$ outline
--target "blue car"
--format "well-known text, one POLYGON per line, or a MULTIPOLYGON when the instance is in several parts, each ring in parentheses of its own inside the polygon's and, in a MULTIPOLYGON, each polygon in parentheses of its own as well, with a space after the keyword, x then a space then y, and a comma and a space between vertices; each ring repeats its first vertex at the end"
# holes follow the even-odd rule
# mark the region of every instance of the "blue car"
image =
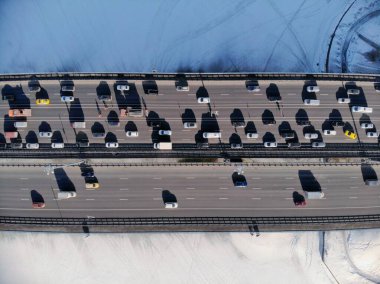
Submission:
POLYGON ((234 184, 235 187, 247 187, 247 181, 245 180, 243 181, 236 181, 234 184))

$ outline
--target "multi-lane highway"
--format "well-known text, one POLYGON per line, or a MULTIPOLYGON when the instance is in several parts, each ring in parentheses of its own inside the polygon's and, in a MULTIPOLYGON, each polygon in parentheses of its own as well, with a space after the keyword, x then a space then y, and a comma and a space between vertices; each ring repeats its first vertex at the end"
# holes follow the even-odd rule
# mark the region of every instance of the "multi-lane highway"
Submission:
POLYGON ((364 184, 363 175, 367 170, 360 167, 321 167, 293 168, 274 167, 262 169, 254 167, 245 167, 243 172, 249 185, 245 188, 234 187, 233 176, 236 169, 232 166, 213 167, 205 166, 151 167, 95 167, 94 172, 101 186, 100 190, 85 190, 85 182, 79 167, 71 167, 57 170, 54 174, 47 175, 43 167, 8 168, 2 167, 0 173, 0 215, 7 216, 84 217, 88 216, 101 217, 190 216, 300 216, 374 214, 380 211, 380 187, 369 187, 364 184), (309 174, 313 175, 325 195, 323 199, 307 200, 307 207, 295 207, 293 197, 295 191, 303 195, 304 180, 309 174), (44 199, 46 207, 42 209, 32 209, 32 191, 37 191, 44 199), (76 190, 77 197, 64 200, 57 200, 58 190, 76 190), (178 209, 165 209, 163 198, 176 198, 179 205, 178 209))
MULTIPOLYGON (((27 128, 17 128, 23 142, 51 143, 51 138, 38 138, 38 130, 50 129, 54 132, 53 139, 61 139, 66 143, 75 143, 77 134, 82 131, 81 138, 85 134, 91 143, 105 143, 105 138, 93 138, 92 133, 94 123, 103 126, 107 135, 106 140, 116 140, 120 143, 153 143, 157 137, 157 128, 148 127, 146 117, 135 117, 119 118, 120 126, 110 126, 108 121, 114 114, 118 115, 120 106, 135 104, 140 99, 144 114, 150 111, 149 118, 159 118, 167 123, 164 127, 172 130, 171 142, 176 143, 195 143, 196 139, 203 131, 220 129, 222 133, 221 139, 209 139, 210 143, 229 143, 240 138, 244 144, 275 140, 280 143, 285 143, 279 132, 290 128, 296 132, 300 143, 311 143, 305 138, 303 133, 315 130, 320 133, 318 139, 328 143, 377 143, 377 138, 366 138, 366 130, 360 128, 360 122, 372 122, 376 128, 380 122, 379 110, 380 102, 380 94, 375 92, 373 82, 358 82, 357 86, 360 90, 360 95, 350 95, 351 104, 338 104, 337 98, 346 97, 345 82, 329 81, 317 82, 321 91, 315 95, 320 101, 320 106, 308 106, 303 104, 303 99, 307 97, 305 81, 260 81, 261 91, 256 93, 249 93, 245 86, 245 81, 188 81, 190 90, 183 92, 176 91, 175 81, 157 81, 159 95, 144 95, 143 81, 128 81, 131 89, 124 94, 116 90, 115 81, 106 81, 112 93, 112 102, 104 102, 98 99, 97 89, 99 81, 93 81, 75 81, 75 102, 65 103, 60 101, 60 85, 58 81, 39 81, 42 89, 38 94, 28 92, 27 82, 1 82, 2 93, 16 93, 16 103, 10 103, 13 108, 24 104, 32 109, 32 117, 27 118, 28 124, 27 128), (346 123, 344 127, 335 127, 337 134, 333 136, 322 136, 323 129, 331 129, 331 120, 340 120, 346 123), (357 114, 350 111, 351 105, 361 105, 374 108, 372 114, 357 114), (276 85, 281 96, 281 102, 272 102, 268 100, 267 93, 272 91, 276 85), (198 104, 197 97, 206 90, 211 100, 211 104, 198 104), (86 129, 73 129, 70 125, 70 121, 86 120, 86 129), (230 122, 236 119, 244 119, 247 128, 234 128, 230 122), (256 129, 259 135, 259 139, 247 139, 245 132, 250 129, 256 129), (186 120, 197 121, 198 129, 184 129, 183 124, 186 120), (49 97, 51 104, 46 106, 36 104, 36 97, 49 97), (358 139, 352 140, 343 134, 347 128, 358 134, 358 139), (297 125, 296 119, 310 119, 312 127, 297 125), (273 115, 277 125, 265 125, 262 120, 273 115), (126 137, 125 131, 138 129, 139 137, 126 137)), ((12 128, 13 122, 7 115, 10 106, 7 101, 1 101, 0 114, 3 121, 1 132, 4 133, 5 128, 12 128)))

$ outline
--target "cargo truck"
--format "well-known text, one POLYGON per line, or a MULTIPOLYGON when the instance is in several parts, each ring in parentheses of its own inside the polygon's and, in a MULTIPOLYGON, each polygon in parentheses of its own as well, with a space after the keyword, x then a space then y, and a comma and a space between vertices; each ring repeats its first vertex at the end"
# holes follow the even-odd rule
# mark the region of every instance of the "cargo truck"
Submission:
POLYGON ((5 133, 5 137, 10 139, 13 138, 17 138, 18 136, 18 132, 16 131, 6 131, 5 133))
POLYGON ((153 144, 154 148, 154 149, 165 150, 172 150, 172 143, 170 142, 158 142, 160 143, 155 143, 153 144))
POLYGON ((31 109, 10 109, 8 113, 9 117, 30 117, 32 116, 31 111, 31 109))

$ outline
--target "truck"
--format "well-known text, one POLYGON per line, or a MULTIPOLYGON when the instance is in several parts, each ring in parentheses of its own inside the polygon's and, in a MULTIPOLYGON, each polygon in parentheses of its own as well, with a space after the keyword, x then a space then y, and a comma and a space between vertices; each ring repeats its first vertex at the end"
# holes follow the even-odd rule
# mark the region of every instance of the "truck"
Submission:
POLYGON ((305 193, 305 197, 308 199, 322 199, 324 197, 324 193, 321 191, 311 191, 305 190, 304 193, 305 193))
POLYGON ((72 122, 71 125, 72 128, 82 128, 80 129, 86 128, 86 122, 72 122))
POLYGON ((140 108, 126 107, 128 108, 121 108, 119 113, 120 115, 120 117, 129 117, 127 116, 134 117, 142 117, 143 115, 143 110, 140 108))
POLYGON ((9 117, 30 117, 32 116, 31 109, 10 109, 8 113, 9 117))
POLYGON ((18 132, 16 131, 6 131, 5 133, 5 137, 10 139, 13 138, 17 138, 18 136, 18 132))
POLYGON ((158 142, 160 143, 155 143, 153 144, 154 148, 154 149, 165 150, 172 150, 172 143, 170 142, 158 142))

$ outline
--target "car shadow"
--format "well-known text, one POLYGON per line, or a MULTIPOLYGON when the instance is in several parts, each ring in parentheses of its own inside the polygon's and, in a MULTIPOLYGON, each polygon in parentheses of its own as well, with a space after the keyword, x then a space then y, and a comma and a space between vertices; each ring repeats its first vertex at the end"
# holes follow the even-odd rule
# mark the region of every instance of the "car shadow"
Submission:
POLYGON ((76 191, 74 183, 71 180, 63 168, 57 168, 55 169, 54 170, 54 174, 58 187, 60 191, 76 191))
POLYGON ((168 190, 163 190, 162 193, 162 197, 163 203, 172 202, 177 202, 177 199, 175 195, 168 190))
POLYGON ((321 191, 321 187, 319 182, 317 180, 311 170, 299 170, 298 173, 298 175, 303 192, 304 191, 321 191))

